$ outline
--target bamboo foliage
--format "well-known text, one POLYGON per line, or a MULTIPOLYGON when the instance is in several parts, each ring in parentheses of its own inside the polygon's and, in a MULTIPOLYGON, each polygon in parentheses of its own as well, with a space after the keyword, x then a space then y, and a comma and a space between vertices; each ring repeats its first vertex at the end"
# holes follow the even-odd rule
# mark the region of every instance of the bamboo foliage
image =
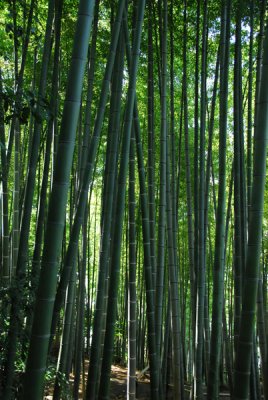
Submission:
POLYGON ((267 187, 266 183, 267 105, 267 52, 266 1, 223 0, 219 2, 150 0, 128 1, 92 1, 80 0, 79 4, 60 0, 20 1, 13 0, 0 4, 0 255, 0 398, 10 400, 22 398, 38 400, 52 395, 54 399, 112 399, 116 396, 129 398, 174 399, 254 399, 267 398, 267 272, 267 187))
MULTIPOLYGON (((11 398, 12 392, 12 383, 14 378, 17 343, 19 333, 21 328, 18 323, 19 308, 19 304, 23 299, 23 287, 25 283, 26 266, 27 258, 28 243, 30 231, 30 224, 33 200, 39 148, 42 124, 40 119, 35 119, 33 140, 31 146, 28 172, 25 193, 25 204, 21 221, 20 232, 18 231, 19 225, 18 206, 18 181, 19 177, 18 175, 19 161, 18 157, 19 135, 19 123, 16 117, 12 122, 14 123, 13 130, 14 128, 13 137, 15 137, 15 150, 14 148, 16 162, 15 173, 14 204, 13 243, 13 270, 10 275, 13 275, 16 289, 16 293, 12 299, 11 321, 10 322, 11 328, 9 331, 8 354, 8 361, 6 367, 7 378, 5 384, 5 396, 7 399, 11 398)), ((50 41, 52 26, 52 22, 54 11, 54 1, 50 0, 47 17, 45 39, 42 57, 42 69, 38 88, 39 104, 45 93, 48 65, 50 53, 50 41)), ((37 111, 40 112, 40 104, 37 111)), ((18 86, 19 84, 19 76, 18 78, 18 86)))

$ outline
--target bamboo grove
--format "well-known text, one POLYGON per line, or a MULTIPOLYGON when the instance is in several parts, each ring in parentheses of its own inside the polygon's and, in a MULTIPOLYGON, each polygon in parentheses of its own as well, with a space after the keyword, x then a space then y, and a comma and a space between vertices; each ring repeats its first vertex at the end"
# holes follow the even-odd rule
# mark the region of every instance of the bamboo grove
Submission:
POLYGON ((39 400, 49 393, 52 399, 111 399, 111 364, 119 364, 127 369, 127 400, 138 399, 136 377, 145 371, 149 374, 151 399, 219 399, 222 393, 238 400, 268 399, 268 219, 268 192, 265 188, 268 127, 268 37, 266 0, 146 0, 47 0, 2 0, 0 4, 0 148, 1 155, 0 230, 0 398, 6 400, 16 399, 39 400))

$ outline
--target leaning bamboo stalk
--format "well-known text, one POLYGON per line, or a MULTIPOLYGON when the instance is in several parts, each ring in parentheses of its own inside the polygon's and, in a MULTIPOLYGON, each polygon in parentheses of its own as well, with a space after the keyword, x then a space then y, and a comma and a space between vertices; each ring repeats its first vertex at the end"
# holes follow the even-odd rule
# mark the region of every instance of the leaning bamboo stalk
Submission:
POLYGON ((72 58, 69 72, 68 83, 63 113, 59 143, 52 190, 50 199, 41 270, 33 323, 33 326, 26 369, 24 388, 24 399, 41 399, 43 392, 43 385, 46 368, 46 364, 50 333, 51 322, 57 282, 58 262, 58 256, 62 244, 64 223, 71 168, 73 157, 77 124, 79 115, 83 80, 88 48, 88 44, 93 16, 94 1, 89 2, 85 0, 81 0, 79 6, 72 58), (35 380, 35 385, 30 384, 35 380))
POLYGON ((113 266, 111 270, 109 292, 109 299, 107 313, 106 332, 104 346, 104 351, 105 357, 102 364, 102 370, 100 383, 99 398, 103 400, 109 398, 109 387, 113 345, 114 333, 115 328, 116 310, 119 280, 121 245, 122 239, 123 217, 125 203, 126 181, 127 169, 129 158, 130 141, 133 115, 138 65, 141 37, 145 4, 145 0, 140 0, 138 4, 136 25, 133 48, 133 55, 129 73, 129 82, 126 106, 121 156, 118 179, 118 185, 116 211, 116 219, 117 223, 114 232, 114 245, 112 251, 112 255, 111 262, 113 266))

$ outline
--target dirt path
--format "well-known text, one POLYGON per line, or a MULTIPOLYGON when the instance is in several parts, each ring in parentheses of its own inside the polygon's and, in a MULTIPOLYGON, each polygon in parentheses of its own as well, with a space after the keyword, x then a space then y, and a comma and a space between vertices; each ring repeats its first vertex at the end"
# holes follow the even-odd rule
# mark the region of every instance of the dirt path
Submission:
MULTIPOLYGON (((121 400, 126 399, 127 395, 127 368, 117 365, 112 365, 111 382, 111 386, 110 391, 111 395, 110 400, 121 400)), ((145 400, 150 399, 150 387, 149 376, 146 374, 144 374, 137 383, 136 390, 136 399, 141 400, 145 400)), ((49 387, 45 393, 44 400, 53 400, 53 387, 49 387)), ((83 400, 83 393, 85 389, 82 384, 80 384, 79 395, 79 400, 83 400)), ((74 377, 71 373, 70 377, 70 381, 71 387, 73 382, 74 377)), ((86 371, 88 366, 88 362, 86 362, 86 371)))
MULTIPOLYGON (((127 391, 127 369, 123 367, 116 365, 117 366, 112 365, 111 386, 111 399, 116 400, 126 399, 127 391)), ((136 392, 136 399, 143 400, 150 399, 150 384, 148 375, 142 375, 144 376, 137 381, 136 392)))
MULTIPOLYGON (((111 377, 110 396, 110 400, 125 400, 127 397, 127 368, 119 365, 112 365, 111 377)), ((142 376, 137 370, 137 377, 138 377, 136 389, 136 400, 150 400, 150 386, 149 373, 145 372, 142 376)), ((43 400, 53 400, 53 387, 49 387, 45 396, 43 400)), ((83 400, 83 393, 86 389, 86 383, 80 384, 79 395, 79 400, 83 400)), ((230 400, 230 395, 226 392, 221 392, 219 398, 219 399, 224 400, 230 400)), ((190 389, 190 385, 185 385, 185 399, 187 400, 189 397, 190 389)), ((172 392, 171 386, 165 400, 173 399, 172 392)), ((72 388, 74 377, 71 373, 70 378, 70 387, 72 388)), ((86 359, 86 372, 88 368, 88 362, 86 359)), ((204 396, 206 399, 206 390, 204 390, 204 396)), ((85 373, 85 383, 87 378, 85 373)), ((70 388, 70 394, 72 393, 70 388)), ((72 399, 72 396, 68 397, 72 399)))

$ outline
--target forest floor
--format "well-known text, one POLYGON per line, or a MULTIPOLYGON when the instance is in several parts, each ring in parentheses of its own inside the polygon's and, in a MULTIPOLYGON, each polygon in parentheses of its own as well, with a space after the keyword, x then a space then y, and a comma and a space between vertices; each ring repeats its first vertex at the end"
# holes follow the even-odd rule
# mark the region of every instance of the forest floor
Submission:
MULTIPOLYGON (((111 393, 110 400, 122 400, 127 398, 127 368, 119 365, 112 365, 110 394, 111 393)), ((150 377, 148 372, 141 373, 137 372, 136 400, 150 400, 150 377)), ((47 390, 43 400, 53 400, 53 387, 49 387, 47 390)), ((85 384, 81 383, 79 391, 79 400, 83 400, 83 394, 86 389, 85 384)), ((223 400, 229 400, 230 396, 228 392, 221 392, 219 398, 223 400)), ((167 394, 166 399, 173 399, 173 394, 172 387, 170 386, 167 394)), ((185 400, 189 399, 190 387, 186 386, 185 389, 185 400)), ((74 376, 73 377, 72 373, 70 377, 71 387, 73 382, 74 376)), ((86 371, 88 366, 88 362, 86 360, 86 371)), ((206 393, 204 393, 204 397, 206 398, 206 393)))
MULTIPOLYGON (((110 400, 121 400, 126 399, 127 395, 127 368, 119 365, 112 365, 111 380, 111 384, 110 391, 111 395, 110 400)), ((137 381, 136 392, 136 398, 139 400, 145 400, 150 399, 150 385, 149 374, 144 373, 137 381)), ((45 391, 45 395, 43 400, 53 400, 53 391, 54 387, 50 386, 45 391)), ((79 400, 83 398, 83 394, 86 389, 85 384, 81 383, 79 390, 79 400)), ((74 377, 71 373, 70 378, 71 387, 73 382, 74 377)), ((86 360, 86 370, 87 372, 88 363, 86 360)))
MULTIPOLYGON (((127 398, 127 368, 119 365, 112 365, 111 380, 111 384, 110 391, 111 395, 110 400, 122 400, 127 398)), ((150 399, 150 380, 149 373, 145 373, 141 374, 137 373, 136 398, 138 400, 146 400, 150 399)), ((47 388, 45 392, 44 400, 53 400, 53 386, 47 388)), ((83 398, 83 393, 85 390, 85 385, 82 383, 79 390, 79 400, 83 398)), ((70 378, 70 382, 72 386, 74 377, 71 373, 70 378)), ((170 389, 170 393, 167 399, 172 399, 172 392, 170 389)), ((86 360, 86 371, 88 364, 86 360)))

